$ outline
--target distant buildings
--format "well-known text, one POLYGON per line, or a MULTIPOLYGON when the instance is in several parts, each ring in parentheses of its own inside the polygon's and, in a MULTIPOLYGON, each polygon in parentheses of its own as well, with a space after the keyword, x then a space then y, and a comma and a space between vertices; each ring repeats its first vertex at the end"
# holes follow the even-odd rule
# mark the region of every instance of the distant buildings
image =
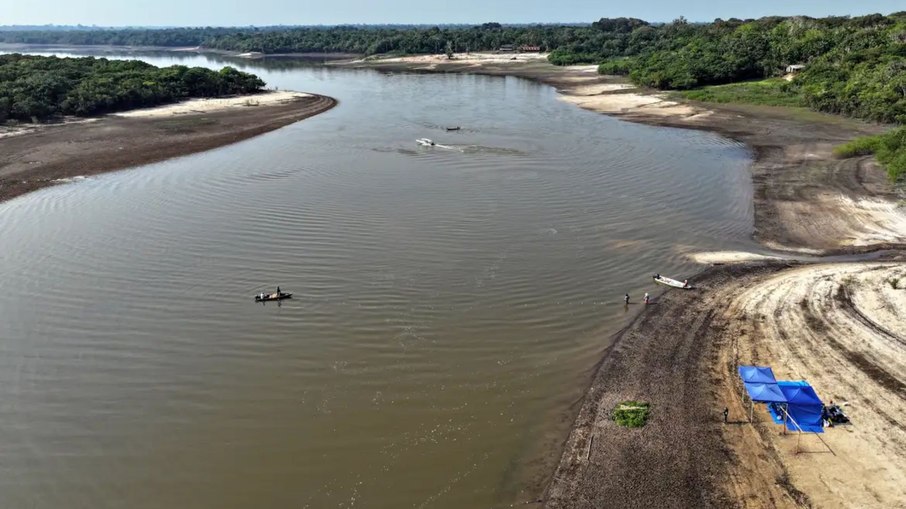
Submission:
POLYGON ((541 52, 541 46, 531 45, 520 45, 518 46, 514 44, 504 44, 499 47, 498 52, 508 53, 513 52, 541 52))

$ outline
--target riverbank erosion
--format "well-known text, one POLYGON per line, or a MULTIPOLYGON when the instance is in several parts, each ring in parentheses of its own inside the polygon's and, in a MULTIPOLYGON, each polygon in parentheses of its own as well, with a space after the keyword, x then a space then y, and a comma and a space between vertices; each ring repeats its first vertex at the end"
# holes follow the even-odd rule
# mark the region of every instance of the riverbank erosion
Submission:
POLYGON ((363 59, 335 65, 378 69, 387 72, 443 72, 514 76, 538 81, 556 87, 562 99, 585 109, 649 125, 707 130, 744 143, 752 150, 754 160, 751 171, 754 186, 755 238, 772 249, 816 254, 867 251, 885 248, 906 246, 906 207, 902 207, 903 193, 892 186, 882 169, 869 157, 838 159, 832 153, 834 147, 860 136, 881 133, 885 127, 856 120, 799 109, 738 105, 695 104, 676 100, 667 93, 637 88, 621 78, 598 75, 594 66, 556 67, 547 62, 543 54, 490 55, 476 53, 448 58, 442 55, 363 59))
POLYGON ((88 176, 155 162, 216 148, 268 132, 328 110, 337 104, 337 100, 325 96, 287 92, 269 92, 247 96, 219 99, 197 99, 170 105, 109 115, 101 118, 54 124, 31 125, 0 133, 0 202, 77 176, 88 176))
POLYGON ((714 267, 695 279, 696 291, 669 291, 644 310, 608 349, 584 399, 562 457, 544 498, 546 507, 801 507, 814 503, 821 507, 894 507, 906 500, 906 429, 902 416, 906 410, 906 336, 901 313, 906 307, 906 265, 899 261, 885 262, 799 265, 780 262, 714 267), (803 439, 799 450, 796 434, 781 434, 762 407, 754 411, 754 422, 748 422, 748 406, 740 395, 736 366, 751 363, 773 366, 779 378, 809 380, 825 401, 844 402, 854 425, 829 429, 822 442, 812 435, 803 439), (623 400, 648 401, 652 410, 648 424, 640 429, 621 428, 612 421, 612 409, 623 400), (723 423, 722 409, 729 408, 729 423, 723 423))

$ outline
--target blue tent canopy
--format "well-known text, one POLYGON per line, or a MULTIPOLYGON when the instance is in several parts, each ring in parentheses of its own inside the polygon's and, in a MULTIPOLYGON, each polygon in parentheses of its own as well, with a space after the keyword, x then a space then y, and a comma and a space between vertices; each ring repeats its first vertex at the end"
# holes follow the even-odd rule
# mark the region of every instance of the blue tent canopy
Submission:
POLYGON ((783 393, 788 403, 800 405, 811 405, 824 406, 822 402, 812 387, 806 381, 778 381, 777 384, 779 388, 783 393))
POLYGON ((781 381, 776 384, 783 397, 786 404, 782 405, 783 401, 769 404, 768 408, 775 423, 780 424, 785 424, 788 430, 793 431, 799 430, 816 433, 823 433, 823 411, 824 405, 813 388, 805 381, 781 381), (785 422, 785 417, 782 410, 785 406, 788 415, 796 422, 785 422))
POLYGON ((801 430, 806 432, 823 433, 822 408, 811 405, 787 405, 787 411, 799 426, 799 428, 792 422, 784 422, 785 417, 782 410, 782 404, 776 403, 768 404, 768 410, 775 424, 785 424, 788 430, 794 432, 801 430))
POLYGON ((739 366, 738 371, 744 383, 769 383, 771 384, 776 383, 776 379, 772 370, 770 367, 752 366, 739 366))
POLYGON ((752 401, 757 402, 786 402, 787 400, 777 383, 745 383, 744 385, 747 392, 752 401))

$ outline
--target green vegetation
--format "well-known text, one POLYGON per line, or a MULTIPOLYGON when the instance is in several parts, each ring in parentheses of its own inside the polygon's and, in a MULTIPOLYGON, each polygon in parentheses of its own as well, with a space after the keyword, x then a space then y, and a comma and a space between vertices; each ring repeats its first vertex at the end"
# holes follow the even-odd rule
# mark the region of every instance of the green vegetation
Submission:
POLYGON ((121 61, 91 58, 63 58, 12 54, 0 56, 0 123, 10 120, 29 121, 41 121, 64 115, 90 116, 174 102, 186 98, 207 97, 257 92, 265 85, 257 76, 226 67, 218 72, 198 67, 175 66, 160 68, 138 61, 121 61))
POLYGON ((742 103, 773 106, 798 107, 806 106, 803 98, 790 90, 791 86, 788 82, 781 78, 772 78, 763 80, 743 82, 723 85, 715 85, 679 92, 680 96, 687 99, 705 102, 724 103, 742 103))
POLYGON ((839 157, 852 157, 873 154, 876 158, 886 169, 891 180, 896 181, 906 179, 906 127, 901 127, 880 135, 859 138, 836 148, 834 152, 839 157))
POLYGON ((772 81, 757 83, 743 83, 736 87, 702 89, 687 96, 702 100, 753 102, 759 104, 801 105, 825 112, 842 114, 882 122, 906 123, 906 11, 888 16, 832 17, 822 19, 769 17, 756 20, 720 20, 707 24, 691 24, 682 19, 659 27, 639 26, 627 35, 614 34, 615 42, 599 52, 602 73, 628 74, 635 83, 653 88, 687 90, 721 84, 745 82, 784 75, 790 65, 805 65, 789 84, 772 81))
POLYGON ((619 57, 610 59, 598 65, 598 73, 606 75, 616 75, 625 76, 630 74, 634 63, 629 57, 619 57))
POLYGON ((619 425, 626 427, 636 428, 644 426, 646 424, 650 410, 650 406, 648 403, 635 401, 624 401, 617 405, 613 412, 613 419, 619 425))
POLYGON ((748 86, 741 89, 707 90, 699 95, 700 100, 730 100, 734 97, 760 104, 800 104, 822 111, 884 122, 906 123, 906 11, 885 16, 878 14, 856 17, 767 17, 755 20, 718 19, 711 23, 691 23, 682 18, 657 26, 635 18, 602 19, 588 25, 502 25, 496 22, 473 26, 383 26, 198 28, 111 30, 22 30, 0 31, 0 42, 74 44, 103 44, 173 46, 200 46, 223 50, 266 53, 341 52, 363 54, 422 54, 496 50, 506 45, 531 45, 550 52, 549 60, 556 64, 598 63, 601 72, 627 75, 639 85, 663 89, 682 90, 775 77, 786 74, 787 66, 801 64, 806 66, 788 86, 775 85, 761 89, 748 86))

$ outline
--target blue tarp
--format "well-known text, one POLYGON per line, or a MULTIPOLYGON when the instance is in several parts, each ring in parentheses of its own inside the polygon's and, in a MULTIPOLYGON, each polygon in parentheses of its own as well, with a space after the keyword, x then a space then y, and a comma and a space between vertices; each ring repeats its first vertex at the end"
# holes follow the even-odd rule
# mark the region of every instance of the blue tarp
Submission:
POLYGON ((776 383, 786 398, 786 401, 792 404, 808 404, 822 406, 823 404, 812 387, 806 381, 779 381, 776 383))
POLYGON ((776 379, 772 370, 770 367, 750 366, 739 366, 738 371, 744 383, 776 383, 776 379))
MULTIPOLYGON (((790 422, 785 423, 788 430, 797 432, 801 427, 802 431, 818 433, 823 433, 823 421, 822 417, 824 405, 812 387, 806 381, 778 381, 777 385, 785 397, 787 402, 785 406, 789 414, 796 423, 790 422)), ((774 422, 778 424, 784 424, 784 418, 781 408, 785 403, 769 403, 768 408, 774 422)))
POLYGON ((777 383, 743 383, 752 401, 757 402, 763 402, 767 403, 774 402, 786 402, 787 400, 777 383))

